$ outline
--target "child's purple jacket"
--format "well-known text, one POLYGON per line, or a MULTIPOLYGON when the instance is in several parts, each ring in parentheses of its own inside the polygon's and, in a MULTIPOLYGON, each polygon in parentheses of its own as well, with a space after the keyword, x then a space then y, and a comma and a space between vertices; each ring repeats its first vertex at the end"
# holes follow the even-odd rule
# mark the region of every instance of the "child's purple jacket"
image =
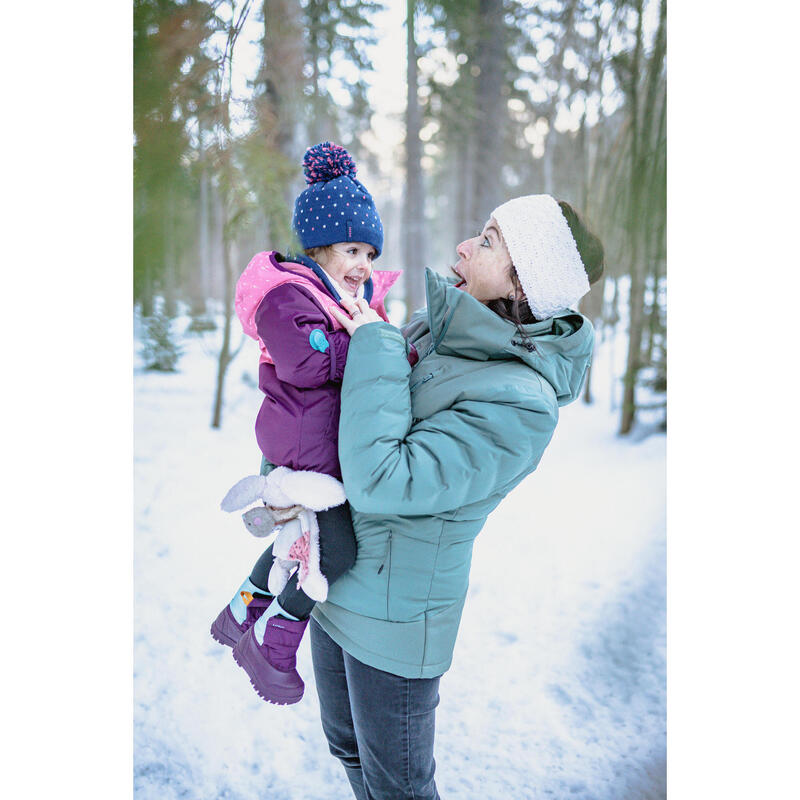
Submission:
MULTIPOLYGON (((333 320, 320 301, 320 292, 330 297, 328 290, 309 267, 304 281, 284 283, 270 289, 258 305, 254 318, 257 333, 274 363, 262 360, 259 366, 259 386, 265 395, 256 420, 255 431, 259 447, 269 462, 294 469, 321 472, 341 480, 338 452, 338 435, 341 384, 351 337, 333 320)), ((401 273, 373 272, 373 293, 369 303, 382 317, 386 317, 382 299, 401 273)), ((278 270, 286 269, 271 252, 270 265, 278 270)), ((291 272, 298 273, 298 264, 291 263, 291 272)), ((416 362, 416 351, 409 356, 416 362)))

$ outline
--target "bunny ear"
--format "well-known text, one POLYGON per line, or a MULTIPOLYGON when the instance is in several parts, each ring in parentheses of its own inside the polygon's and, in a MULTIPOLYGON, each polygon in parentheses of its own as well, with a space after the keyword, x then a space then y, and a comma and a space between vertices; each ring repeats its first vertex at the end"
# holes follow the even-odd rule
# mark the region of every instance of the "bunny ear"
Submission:
POLYGON ((294 502, 314 511, 321 511, 344 503, 346 499, 344 488, 341 482, 326 474, 309 471, 297 471, 287 470, 281 475, 280 490, 294 502))
POLYGON ((220 504, 222 510, 228 512, 232 512, 243 508, 260 500, 264 492, 265 480, 265 476, 257 475, 252 475, 241 479, 228 491, 220 504))

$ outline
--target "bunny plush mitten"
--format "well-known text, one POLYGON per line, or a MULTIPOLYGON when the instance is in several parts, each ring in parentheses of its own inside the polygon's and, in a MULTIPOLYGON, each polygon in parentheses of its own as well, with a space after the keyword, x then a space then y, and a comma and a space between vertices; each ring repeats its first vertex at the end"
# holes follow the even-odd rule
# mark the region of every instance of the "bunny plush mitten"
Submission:
POLYGON ((254 536, 264 537, 277 530, 278 534, 273 547, 274 561, 269 577, 269 591, 276 595, 284 588, 293 570, 298 569, 298 584, 312 600, 322 601, 327 598, 328 584, 320 569, 319 529, 315 512, 343 504, 346 499, 342 483, 327 474, 277 467, 266 475, 254 475, 243 478, 231 488, 221 502, 222 510, 230 512, 251 506, 242 516, 246 526, 254 536))
POLYGON ((281 593, 296 568, 298 575, 298 587, 303 589, 307 596, 320 603, 327 598, 328 583, 320 568, 320 556, 319 529, 316 515, 313 511, 303 508, 295 519, 289 521, 282 526, 273 545, 274 561, 268 577, 268 587, 270 592, 276 596, 281 593))
POLYGON ((338 480, 326 474, 309 471, 294 470, 281 466, 274 469, 266 475, 252 475, 241 479, 227 492, 221 503, 221 509, 229 513, 260 502, 276 510, 288 509, 296 505, 303 506, 314 511, 321 511, 344 503, 346 499, 343 486, 338 480))

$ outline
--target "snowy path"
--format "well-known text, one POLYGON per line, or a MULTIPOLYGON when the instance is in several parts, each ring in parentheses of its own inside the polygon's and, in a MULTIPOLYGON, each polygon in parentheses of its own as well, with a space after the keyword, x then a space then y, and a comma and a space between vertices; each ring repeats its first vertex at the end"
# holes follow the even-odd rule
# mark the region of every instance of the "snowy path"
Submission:
MULTIPOLYGON (((561 423, 538 471, 516 489, 493 514, 476 542, 469 593, 452 669, 442 678, 437 724, 437 785, 445 800, 571 798, 578 800, 658 800, 665 797, 665 437, 652 436, 639 443, 621 442, 614 436, 616 420, 607 407, 609 390, 601 378, 612 371, 603 348, 596 358, 597 405, 563 408, 561 423), (502 536, 506 551, 501 559, 493 550, 502 536)), ((137 800, 207 799, 332 800, 351 796, 342 769, 330 755, 320 729, 307 640, 300 647, 299 668, 308 685, 305 699, 296 707, 274 707, 259 700, 229 654, 208 636, 209 625, 261 551, 261 543, 248 536, 239 518, 218 511, 218 500, 232 482, 258 466, 251 426, 260 400, 253 384, 256 355, 249 342, 230 369, 223 431, 209 430, 215 364, 210 339, 188 339, 178 375, 137 374, 135 381, 135 784, 137 800)))

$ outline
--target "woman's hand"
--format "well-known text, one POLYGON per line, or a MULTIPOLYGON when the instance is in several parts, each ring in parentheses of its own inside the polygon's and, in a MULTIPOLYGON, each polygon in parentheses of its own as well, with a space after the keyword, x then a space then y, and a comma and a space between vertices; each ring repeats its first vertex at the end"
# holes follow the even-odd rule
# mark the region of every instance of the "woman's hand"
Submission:
POLYGON ((356 329, 362 325, 368 324, 374 322, 382 322, 384 321, 373 308, 372 309, 364 299, 352 300, 351 298, 341 297, 341 304, 351 316, 349 316, 339 309, 333 306, 329 309, 335 318, 339 321, 350 336, 352 336, 356 329))

